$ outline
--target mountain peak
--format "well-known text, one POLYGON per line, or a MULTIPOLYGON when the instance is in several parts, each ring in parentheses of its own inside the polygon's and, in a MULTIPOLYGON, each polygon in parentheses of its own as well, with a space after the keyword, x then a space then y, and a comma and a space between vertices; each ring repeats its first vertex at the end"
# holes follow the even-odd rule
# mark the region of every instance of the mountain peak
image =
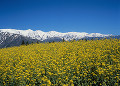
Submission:
POLYGON ((30 29, 26 30, 22 30, 10 29, 0 29, 0 31, 5 32, 16 34, 19 34, 24 36, 29 37, 33 39, 44 40, 48 38, 52 38, 50 37, 54 38, 53 37, 65 38, 65 40, 80 39, 86 37, 100 37, 111 36, 109 35, 97 33, 89 33, 91 34, 84 32, 69 32, 63 33, 55 31, 44 32, 40 30, 38 30, 34 31, 30 29))

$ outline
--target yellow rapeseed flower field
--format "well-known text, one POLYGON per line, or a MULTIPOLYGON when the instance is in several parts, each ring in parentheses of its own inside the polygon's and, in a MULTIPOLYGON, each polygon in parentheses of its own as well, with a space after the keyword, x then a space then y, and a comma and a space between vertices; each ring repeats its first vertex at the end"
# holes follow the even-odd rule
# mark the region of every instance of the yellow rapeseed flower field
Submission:
POLYGON ((0 86, 77 86, 93 86, 91 85, 98 86, 102 85, 107 86, 120 86, 120 40, 118 39, 104 39, 100 40, 89 40, 87 41, 83 40, 68 42, 59 42, 49 43, 31 44, 27 46, 23 45, 19 47, 12 47, 8 48, 0 49, 0 86))

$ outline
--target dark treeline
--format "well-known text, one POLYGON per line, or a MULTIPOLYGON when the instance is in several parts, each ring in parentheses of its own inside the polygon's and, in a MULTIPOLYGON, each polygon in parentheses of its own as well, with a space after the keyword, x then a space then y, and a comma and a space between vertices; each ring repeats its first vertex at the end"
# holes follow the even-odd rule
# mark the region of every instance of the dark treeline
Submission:
MULTIPOLYGON (((73 39, 74 40, 69 40, 70 42, 84 40, 82 41, 86 41, 91 40, 91 41, 96 40, 100 40, 104 39, 102 40, 107 39, 114 39, 112 38, 83 38, 81 39, 77 39, 79 40, 73 39)), ((23 39, 21 45, 26 45, 26 46, 30 44, 37 43, 38 44, 43 42, 39 42, 37 41, 38 42, 33 42, 29 43, 28 40, 26 43, 23 39)), ((66 41, 63 37, 62 41, 57 41, 58 42, 66 42, 66 41)), ((55 41, 51 41, 53 42, 49 42, 47 43, 52 43, 57 42, 55 41)))
POLYGON ((29 43, 28 40, 26 43, 23 39, 21 45, 26 45, 26 46, 30 44, 36 43, 39 44, 41 42, 36 41, 38 42, 33 42, 29 43))

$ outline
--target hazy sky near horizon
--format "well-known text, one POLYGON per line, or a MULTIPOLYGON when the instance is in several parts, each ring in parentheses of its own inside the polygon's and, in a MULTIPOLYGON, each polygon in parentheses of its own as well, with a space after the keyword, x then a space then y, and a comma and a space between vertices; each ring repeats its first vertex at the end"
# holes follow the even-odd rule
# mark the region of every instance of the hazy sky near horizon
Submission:
POLYGON ((7 28, 14 29, 18 29, 23 30, 28 29, 37 30, 41 30, 46 32, 49 31, 68 32, 81 32, 94 33, 111 34, 116 35, 120 35, 120 0, 0 0, 0 29, 9 29, 7 28))

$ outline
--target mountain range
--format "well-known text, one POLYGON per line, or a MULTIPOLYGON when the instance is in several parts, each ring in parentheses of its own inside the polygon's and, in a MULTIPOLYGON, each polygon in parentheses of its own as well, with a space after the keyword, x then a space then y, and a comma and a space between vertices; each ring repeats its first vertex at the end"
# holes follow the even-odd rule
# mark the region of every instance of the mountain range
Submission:
MULTIPOLYGON (((114 37, 113 35, 109 34, 92 33, 80 32, 69 32, 63 33, 54 31, 44 32, 40 30, 38 30, 34 31, 30 29, 26 30, 22 30, 10 29, 0 29, 0 48, 15 46, 17 46, 21 45, 23 39, 26 43, 27 40, 29 43, 36 42, 47 42, 58 41, 62 41, 64 37, 65 42, 66 41, 69 41, 75 39, 75 40, 84 39, 98 38, 102 38, 107 37, 105 38, 114 37)), ((118 35, 117 37, 119 38, 118 35)))

